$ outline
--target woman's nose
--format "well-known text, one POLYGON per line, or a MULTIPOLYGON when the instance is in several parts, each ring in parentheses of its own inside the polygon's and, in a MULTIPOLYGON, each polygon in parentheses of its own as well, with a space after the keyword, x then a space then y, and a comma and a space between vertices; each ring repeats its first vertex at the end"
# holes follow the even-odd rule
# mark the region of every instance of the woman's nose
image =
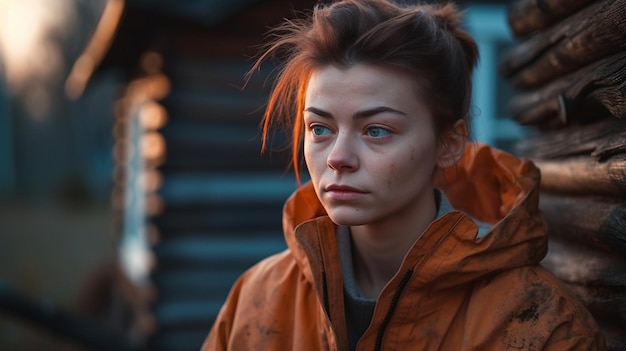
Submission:
POLYGON ((332 146, 327 158, 327 163, 330 168, 338 172, 355 171, 358 167, 358 158, 355 147, 356 146, 349 133, 339 133, 332 146))

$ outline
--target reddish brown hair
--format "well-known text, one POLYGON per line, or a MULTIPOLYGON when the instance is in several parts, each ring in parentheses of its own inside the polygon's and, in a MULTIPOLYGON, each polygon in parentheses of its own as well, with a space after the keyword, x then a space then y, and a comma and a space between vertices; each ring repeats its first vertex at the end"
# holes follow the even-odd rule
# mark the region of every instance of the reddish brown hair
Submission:
POLYGON ((414 78, 421 94, 420 99, 428 102, 438 135, 449 128, 459 119, 469 120, 469 108, 471 97, 471 74, 478 58, 477 46, 473 39, 460 28, 461 14, 455 5, 399 5, 386 0, 343 0, 327 5, 317 5, 310 16, 304 19, 288 21, 271 32, 272 38, 251 71, 258 69, 263 61, 271 57, 279 59, 277 75, 263 119, 263 152, 266 148, 269 129, 275 125, 292 129, 292 160, 296 174, 299 179, 298 165, 303 129, 302 124, 305 92, 309 78, 314 70, 329 65, 344 67, 364 63, 399 68, 414 78))

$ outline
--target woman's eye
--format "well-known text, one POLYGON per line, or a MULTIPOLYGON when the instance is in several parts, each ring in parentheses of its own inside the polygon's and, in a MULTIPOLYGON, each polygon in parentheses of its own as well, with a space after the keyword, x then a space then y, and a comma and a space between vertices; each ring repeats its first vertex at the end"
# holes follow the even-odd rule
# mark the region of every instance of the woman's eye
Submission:
POLYGON ((381 138, 386 136, 390 133, 387 129, 380 127, 369 127, 366 132, 369 137, 377 138, 381 138))
POLYGON ((329 134, 330 132, 329 128, 319 125, 314 125, 310 127, 312 132, 315 136, 321 136, 329 134))

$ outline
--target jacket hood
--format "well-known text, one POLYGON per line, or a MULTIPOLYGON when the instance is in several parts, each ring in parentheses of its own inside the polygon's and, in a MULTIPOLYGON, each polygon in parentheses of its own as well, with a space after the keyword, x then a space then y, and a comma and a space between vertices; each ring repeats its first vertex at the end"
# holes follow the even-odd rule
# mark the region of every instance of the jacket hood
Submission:
MULTIPOLYGON (((489 275, 527 265, 539 264, 547 252, 547 237, 545 220, 538 207, 540 172, 530 161, 520 159, 482 144, 474 143, 468 145, 460 162, 456 165, 445 170, 437 186, 447 197, 454 210, 433 221, 414 244, 405 257, 399 272, 409 270, 417 272, 412 278, 416 284, 434 286, 440 290, 469 282, 489 275), (477 238, 478 228, 472 218, 492 225, 484 236, 477 238)), ((326 250, 336 250, 335 226, 327 216, 310 182, 297 190, 286 202, 283 215, 283 226, 287 244, 306 277, 312 280, 318 269, 324 269, 325 262, 312 262, 316 260, 325 261, 323 257, 338 257, 336 252, 319 254, 326 250)))

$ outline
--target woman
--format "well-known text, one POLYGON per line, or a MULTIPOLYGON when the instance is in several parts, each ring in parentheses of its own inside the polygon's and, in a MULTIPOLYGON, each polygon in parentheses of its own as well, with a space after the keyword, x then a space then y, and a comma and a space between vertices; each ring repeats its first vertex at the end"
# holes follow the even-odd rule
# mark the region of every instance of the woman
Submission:
POLYGON ((460 28, 460 16, 455 6, 400 6, 384 0, 345 0, 317 7, 307 21, 285 23, 259 62, 277 53, 284 58, 265 116, 265 135, 274 123, 293 127, 293 161, 296 169, 302 151, 311 180, 288 199, 284 208, 283 226, 288 249, 257 264, 243 275, 234 286, 202 349, 209 350, 601 350, 605 344, 591 315, 538 264, 547 252, 546 224, 537 207, 539 172, 532 164, 479 144, 466 144, 471 90, 471 73, 477 59, 476 43, 460 28))

